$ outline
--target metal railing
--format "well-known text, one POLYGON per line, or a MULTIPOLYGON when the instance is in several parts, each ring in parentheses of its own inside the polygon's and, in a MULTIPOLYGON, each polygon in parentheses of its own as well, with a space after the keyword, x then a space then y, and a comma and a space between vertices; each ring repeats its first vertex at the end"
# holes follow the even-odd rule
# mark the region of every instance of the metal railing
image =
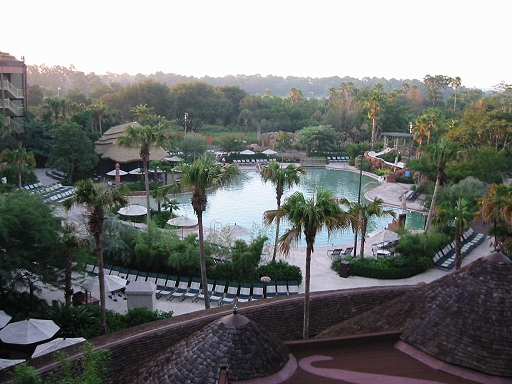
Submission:
POLYGON ((23 97, 23 90, 14 86, 14 85, 7 80, 3 80, 1 83, 1 89, 8 92, 13 97, 17 99, 22 99, 23 97))
POLYGON ((0 108, 2 108, 2 107, 7 110, 11 110, 14 116, 22 116, 23 114, 23 107, 19 106, 18 106, 9 99, 3 99, 0 104, 0 108))

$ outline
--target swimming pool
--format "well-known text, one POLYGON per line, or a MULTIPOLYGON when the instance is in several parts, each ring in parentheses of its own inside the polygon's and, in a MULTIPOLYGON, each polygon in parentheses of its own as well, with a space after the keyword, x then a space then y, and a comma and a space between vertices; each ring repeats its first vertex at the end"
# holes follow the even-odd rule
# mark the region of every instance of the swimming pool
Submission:
MULTIPOLYGON (((276 200, 275 189, 271 183, 263 183, 258 172, 244 172, 227 186, 208 193, 208 203, 207 208, 203 215, 204 226, 216 229, 229 225, 238 224, 250 230, 255 234, 262 231, 272 240, 276 229, 272 227, 264 227, 262 220, 264 211, 276 208, 276 200)), ((301 191, 306 197, 310 197, 319 186, 332 191, 336 197, 344 197, 351 201, 357 201, 359 181, 359 174, 342 170, 308 169, 306 175, 301 175, 301 185, 285 190, 282 201, 296 191, 301 191)), ((320 246, 346 244, 354 241, 354 234, 350 229, 333 235, 329 240, 326 232, 319 233, 316 238, 315 245, 320 246)), ((179 202, 180 209, 174 214, 196 218, 190 202, 190 194, 174 196, 179 202)), ((407 212, 406 229, 423 229, 424 219, 422 214, 414 212, 407 212)), ((391 215, 381 218, 375 218, 370 221, 367 233, 386 227, 392 220, 391 215)), ((365 192, 379 185, 378 181, 368 176, 363 175, 361 200, 365 201, 364 196, 365 192)), ((290 226, 285 220, 280 226, 283 231, 290 226)), ((398 214, 402 212, 399 208, 391 208, 398 214)), ((144 198, 137 202, 145 206, 144 198)), ((299 245, 305 245, 304 238, 299 245)))

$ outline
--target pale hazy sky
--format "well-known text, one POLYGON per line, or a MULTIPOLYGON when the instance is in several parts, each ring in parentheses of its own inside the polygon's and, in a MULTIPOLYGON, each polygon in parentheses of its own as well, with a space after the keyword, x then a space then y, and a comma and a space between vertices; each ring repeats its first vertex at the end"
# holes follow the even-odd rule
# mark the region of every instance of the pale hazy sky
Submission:
POLYGON ((510 18, 512 3, 507 0, 489 0, 481 2, 450 0, 413 1, 379 0, 254 1, 248 0, 145 0, 140 1, 120 0, 28 0, 13 8, 12 15, 2 11, 0 51, 7 52, 19 59, 24 56, 27 64, 74 66, 82 72, 148 74, 158 71, 198 77, 246 74, 313 77, 340 76, 409 79, 423 79, 425 75, 459 76, 466 87, 490 88, 502 81, 511 84, 510 18))

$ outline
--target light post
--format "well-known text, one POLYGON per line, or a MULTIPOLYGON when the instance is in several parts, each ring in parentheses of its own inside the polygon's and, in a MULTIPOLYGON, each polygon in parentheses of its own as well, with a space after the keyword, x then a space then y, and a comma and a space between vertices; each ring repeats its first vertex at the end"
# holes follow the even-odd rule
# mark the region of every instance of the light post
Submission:
POLYGON ((408 160, 409 162, 411 155, 412 147, 413 135, 412 137, 413 123, 411 122, 409 122, 409 132, 411 136, 410 137, 409 149, 408 154, 408 160))
MULTIPOLYGON (((360 164, 359 182, 358 197, 358 206, 360 203, 361 198, 362 172, 362 166, 364 154, 364 151, 362 151, 360 157, 361 155, 360 164)), ((358 232, 357 227, 355 232, 354 249, 354 256, 358 255, 357 254, 357 246, 358 236, 358 232)))
POLYGON ((184 137, 186 137, 187 133, 187 123, 188 113, 185 112, 184 117, 184 137))

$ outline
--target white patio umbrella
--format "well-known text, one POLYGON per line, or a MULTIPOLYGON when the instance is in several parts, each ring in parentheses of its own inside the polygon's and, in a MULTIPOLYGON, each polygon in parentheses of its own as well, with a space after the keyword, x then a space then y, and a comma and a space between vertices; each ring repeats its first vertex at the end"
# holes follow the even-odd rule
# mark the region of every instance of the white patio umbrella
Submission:
POLYGON ((183 238, 183 229, 186 227, 193 227, 197 225, 197 221, 191 219, 185 216, 180 216, 168 220, 167 223, 169 225, 181 227, 182 233, 182 240, 183 238))
POLYGON ((381 230, 375 231, 370 233, 367 242, 376 243, 398 240, 399 239, 399 235, 395 232, 391 231, 387 229, 383 229, 381 230))
POLYGON ((77 338, 57 338, 46 343, 41 344, 37 346, 34 352, 30 358, 34 358, 42 355, 47 354, 72 345, 84 342, 87 340, 81 336, 77 338))
POLYGON ((6 326, 12 318, 11 316, 7 314, 4 310, 0 310, 0 328, 2 328, 6 326))
POLYGON ((141 168, 136 168, 128 172, 129 174, 134 175, 140 175, 144 174, 144 170, 141 168))
POLYGON ((0 339, 6 343, 26 345, 49 339, 60 329, 52 320, 34 319, 29 319, 9 324, 0 331, 0 339))
POLYGON ((6 359, 0 358, 0 370, 2 370, 8 367, 19 364, 25 361, 25 359, 6 359))
POLYGON ((228 225, 227 227, 229 228, 230 234, 231 236, 236 237, 242 237, 250 235, 251 233, 248 229, 240 225, 237 225, 236 223, 233 225, 228 225))
POLYGON ((178 156, 173 156, 169 158, 164 158, 165 161, 176 162, 181 162, 185 160, 178 156))
POLYGON ((147 213, 147 208, 143 206, 137 205, 128 205, 128 206, 120 208, 118 211, 119 214, 126 216, 137 216, 146 215, 147 213))
MULTIPOLYGON (((109 176, 116 176, 116 169, 113 170, 106 173, 109 176)), ((126 175, 129 173, 123 170, 119 170, 119 175, 122 176, 126 175)))
POLYGON ((277 151, 275 151, 269 148, 270 149, 267 149, 261 152, 267 155, 273 155, 277 154, 277 151))
POLYGON ((241 151, 240 154, 243 155, 253 155, 256 153, 251 150, 243 150, 245 151, 241 151))
MULTIPOLYGON (((104 277, 105 283, 105 287, 107 292, 112 292, 117 291, 125 287, 128 281, 125 279, 115 275, 105 275, 104 277)), ((90 291, 95 288, 99 288, 99 281, 97 277, 88 279, 82 284, 82 287, 90 291)))

